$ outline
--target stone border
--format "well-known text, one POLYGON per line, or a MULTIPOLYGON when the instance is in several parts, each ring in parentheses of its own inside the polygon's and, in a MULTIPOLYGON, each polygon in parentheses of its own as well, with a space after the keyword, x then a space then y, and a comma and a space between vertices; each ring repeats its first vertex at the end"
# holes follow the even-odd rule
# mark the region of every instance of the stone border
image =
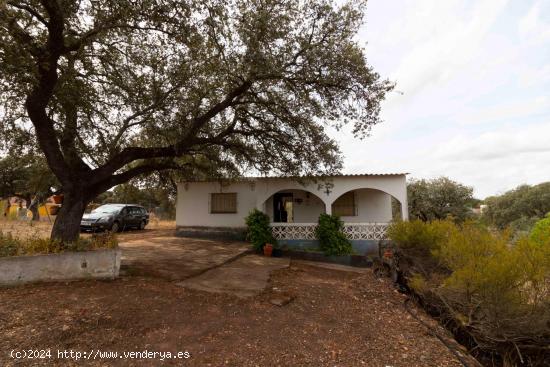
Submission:
POLYGON ((5 257, 0 258, 0 286, 9 286, 35 282, 61 281, 87 279, 113 279, 118 277, 120 268, 121 258, 121 251, 118 247, 117 249, 103 249, 91 251, 75 252, 68 252, 53 254, 23 256, 5 257))

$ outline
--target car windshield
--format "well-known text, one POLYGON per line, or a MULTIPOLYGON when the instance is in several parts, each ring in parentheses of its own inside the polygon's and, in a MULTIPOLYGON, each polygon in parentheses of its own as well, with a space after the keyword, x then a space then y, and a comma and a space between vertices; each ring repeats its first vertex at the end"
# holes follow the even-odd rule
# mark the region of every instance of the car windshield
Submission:
POLYGON ((118 213, 122 208, 123 207, 116 206, 104 205, 92 210, 92 213, 113 213, 111 214, 118 213))

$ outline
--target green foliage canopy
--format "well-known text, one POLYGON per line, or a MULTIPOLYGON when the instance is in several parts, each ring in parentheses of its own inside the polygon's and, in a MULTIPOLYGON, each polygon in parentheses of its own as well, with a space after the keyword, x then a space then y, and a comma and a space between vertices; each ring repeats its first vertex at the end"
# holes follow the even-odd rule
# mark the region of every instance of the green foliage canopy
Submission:
POLYGON ((444 219, 451 217, 458 221, 465 221, 471 214, 471 206, 474 200, 473 195, 473 188, 458 183, 446 177, 442 177, 430 180, 411 180, 407 186, 409 213, 411 219, 419 219, 425 221, 444 219))
POLYGON ((550 182, 545 182, 534 186, 522 185, 501 195, 487 198, 484 201, 487 207, 483 214, 484 219, 490 224, 501 229, 510 226, 513 230, 528 231, 536 221, 545 217, 550 211, 550 182))
POLYGON ((100 203, 121 203, 138 204, 150 210, 153 209, 159 209, 155 214, 156 214, 164 219, 175 219, 175 198, 164 187, 152 186, 154 187, 146 186, 142 187, 131 182, 116 186, 114 189, 103 194, 98 197, 100 203))

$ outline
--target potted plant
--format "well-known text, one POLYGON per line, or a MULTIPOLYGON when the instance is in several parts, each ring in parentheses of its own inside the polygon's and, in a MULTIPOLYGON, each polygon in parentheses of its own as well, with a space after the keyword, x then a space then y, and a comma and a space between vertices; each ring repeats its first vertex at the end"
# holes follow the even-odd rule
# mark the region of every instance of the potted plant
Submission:
POLYGON ((272 255, 273 249, 273 245, 269 243, 266 243, 263 248, 263 250, 264 256, 271 257, 272 255))
POLYGON ((269 251, 270 255, 272 253, 275 241, 271 232, 269 216, 262 212, 254 208, 246 218, 247 230, 247 238, 252 244, 255 250, 259 253, 269 251), (268 243, 271 249, 267 250, 265 248, 268 243))

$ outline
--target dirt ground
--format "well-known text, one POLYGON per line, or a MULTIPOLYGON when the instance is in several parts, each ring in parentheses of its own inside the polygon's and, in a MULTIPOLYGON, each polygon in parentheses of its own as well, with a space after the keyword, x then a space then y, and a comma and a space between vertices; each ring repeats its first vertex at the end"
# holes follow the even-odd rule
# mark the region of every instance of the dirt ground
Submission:
POLYGON ((405 312, 402 304, 404 296, 394 291, 388 281, 375 278, 371 272, 364 274, 348 273, 298 264, 272 274, 270 287, 257 297, 247 299, 186 289, 164 280, 151 278, 125 277, 115 281, 90 281, 27 286, 0 290, 0 366, 29 365, 105 365, 152 366, 157 365, 222 366, 461 366, 452 354, 420 324, 405 312), (185 360, 133 359, 102 359, 90 360, 58 359, 57 350, 92 353, 97 350, 122 352, 137 351, 189 352, 190 358, 185 360), (16 361, 9 357, 12 349, 51 349, 53 358, 16 361), (268 302, 280 293, 296 298, 282 308, 268 302))
MULTIPOLYGON (((250 251, 250 244, 243 242, 228 242, 214 241, 205 239, 185 238, 172 235, 166 235, 150 236, 151 232, 136 231, 141 232, 138 237, 135 232, 126 232, 119 236, 119 246, 122 250, 122 272, 137 275, 143 275, 170 280, 183 280, 212 268, 250 251)), ((152 230, 152 232, 161 233, 161 231, 152 230)))
MULTIPOLYGON (((372 271, 348 272, 292 261, 290 266, 272 273, 266 289, 254 297, 242 298, 222 293, 212 293, 184 287, 166 278, 128 274, 114 281, 84 281, 65 283, 39 284, 0 289, 0 366, 82 365, 149 366, 167 365, 186 366, 462 366, 453 354, 421 324, 406 312, 403 302, 406 297, 395 290, 389 280, 376 278, 372 271), (13 359, 11 354, 28 350, 49 351, 34 359, 13 359), (290 303, 280 307, 270 303, 275 299, 291 299, 290 303), (152 352, 170 352, 172 357, 161 360, 162 356, 152 352), (119 353, 107 358, 107 352, 119 353), (140 354, 128 355, 132 351, 140 354)), ((146 237, 154 238, 172 234, 171 230, 166 228, 122 233, 119 238, 123 242, 146 237)), ((417 313, 444 335, 444 330, 416 308, 417 313)))

